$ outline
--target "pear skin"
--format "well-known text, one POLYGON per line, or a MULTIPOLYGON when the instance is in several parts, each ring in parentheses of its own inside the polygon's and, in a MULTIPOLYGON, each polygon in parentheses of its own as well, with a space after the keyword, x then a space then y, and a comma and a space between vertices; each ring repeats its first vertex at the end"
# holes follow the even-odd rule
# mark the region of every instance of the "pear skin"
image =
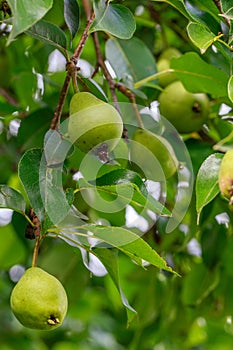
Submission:
MULTIPOLYGON (((173 57, 177 58, 181 56, 181 53, 177 49, 173 47, 168 47, 170 48, 165 49, 160 56, 157 62, 157 68, 158 72, 161 72, 166 71, 170 69, 170 62, 173 57)), ((158 78, 159 84, 160 86, 165 87, 177 80, 177 79, 176 75, 172 72, 167 72, 166 74, 162 75, 158 78)))
POLYGON ((180 81, 175 81, 166 87, 159 96, 158 100, 160 104, 159 108, 162 116, 166 118, 176 128, 179 133, 190 133, 194 132, 199 131, 207 120, 210 108, 209 100, 206 94, 202 93, 192 93, 186 90, 180 81))
POLYGON ((116 109, 108 103, 104 102, 88 92, 77 92, 72 98, 70 104, 70 114, 68 126, 68 134, 71 141, 73 143, 82 151, 86 153, 98 146, 104 143, 106 143, 108 147, 108 151, 112 151, 116 146, 121 138, 123 130, 123 123, 120 115, 116 109))
POLYGON ((26 270, 26 271, 12 290, 10 301, 12 311, 21 324, 26 327, 34 329, 47 330, 51 330, 56 328, 61 325, 66 315, 68 304, 67 296, 64 288, 58 279, 38 267, 32 267, 26 270))
POLYGON ((220 191, 223 196, 229 200, 229 204, 233 204, 233 149, 226 152, 222 160, 219 172, 219 179, 218 177, 220 191))
POLYGON ((133 140, 130 152, 130 157, 131 161, 137 165, 144 173, 147 179, 150 179, 156 181, 162 181, 169 178, 174 175, 178 168, 179 163, 172 147, 170 143, 163 137, 155 134, 145 129, 137 129, 133 136, 132 140, 133 140))

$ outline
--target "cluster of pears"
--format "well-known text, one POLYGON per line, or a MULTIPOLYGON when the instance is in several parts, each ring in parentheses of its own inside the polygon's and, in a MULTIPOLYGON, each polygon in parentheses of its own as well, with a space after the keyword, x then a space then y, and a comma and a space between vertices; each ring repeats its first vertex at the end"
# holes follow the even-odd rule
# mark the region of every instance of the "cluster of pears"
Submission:
POLYGON ((229 204, 233 205, 233 149, 231 149, 226 152, 222 160, 219 172, 219 188, 221 193, 225 198, 229 200, 229 204))
MULTIPOLYGON (((108 103, 104 102, 88 92, 78 92, 72 96, 70 104, 68 128, 68 134, 70 139, 82 152, 87 153, 102 144, 107 144, 108 151, 115 149, 120 143, 123 130, 123 123, 120 115, 116 109, 108 103)), ((163 178, 170 178, 176 171, 178 166, 178 162, 171 146, 162 136, 158 136, 147 130, 139 128, 133 136, 133 140, 130 152, 130 160, 146 173, 146 177, 154 179, 156 173, 156 182, 163 178), (157 175, 159 167, 161 175, 157 175)))
POLYGON ((22 325, 29 328, 41 330, 51 330, 56 328, 61 325, 66 315, 68 304, 66 292, 63 286, 59 280, 39 267, 28 268, 12 290, 10 301, 12 311, 22 325))
POLYGON ((99 99, 89 92, 78 92, 73 95, 70 104, 68 130, 68 134, 71 141, 73 143, 82 151, 86 153, 104 144, 108 146, 108 151, 112 151, 116 146, 120 140, 123 130, 123 123, 120 115, 116 109, 111 105, 99 99))
POLYGON ((208 117, 210 107, 209 104, 209 100, 206 94, 202 93, 192 93, 186 90, 181 82, 177 80, 174 72, 169 72, 171 58, 182 56, 181 54, 176 48, 169 48, 161 54, 158 60, 157 65, 158 72, 167 71, 167 73, 159 78, 159 83, 164 89, 159 96, 158 100, 160 105, 160 111, 163 117, 170 121, 179 133, 192 133, 200 130, 206 121, 208 117))

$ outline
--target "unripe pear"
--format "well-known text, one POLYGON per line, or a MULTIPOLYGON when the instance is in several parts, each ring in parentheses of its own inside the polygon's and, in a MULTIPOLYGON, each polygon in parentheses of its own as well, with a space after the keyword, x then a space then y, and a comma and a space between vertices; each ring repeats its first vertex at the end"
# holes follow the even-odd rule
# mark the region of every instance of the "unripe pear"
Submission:
POLYGON ((130 160, 138 166, 148 179, 156 181, 161 181, 169 178, 174 175, 178 168, 179 164, 173 149, 170 143, 162 136, 156 135, 148 130, 144 129, 138 129, 134 134, 132 140, 133 140, 130 153, 130 160))
MULTIPOLYGON (((157 69, 159 73, 170 69, 170 62, 172 58, 181 56, 181 54, 176 48, 170 47, 163 51, 163 52, 159 57, 157 63, 157 69)), ((173 72, 169 72, 165 73, 158 78, 159 84, 160 86, 165 87, 173 82, 177 80, 177 78, 173 72)))
POLYGON ((171 60, 171 58, 176 57, 180 57, 181 55, 181 53, 177 48, 173 47, 169 47, 165 49, 164 50, 159 57, 159 58, 171 60))
POLYGON ((189 133, 199 131, 203 125, 206 121, 209 113, 209 100, 206 94, 202 93, 192 93, 187 91, 184 87, 180 81, 176 81, 166 87, 160 95, 158 99, 160 106, 160 111, 162 116, 166 118, 172 123, 179 133, 189 133))
POLYGON ((51 330, 56 328, 61 325, 66 315, 68 303, 66 293, 64 288, 58 279, 38 267, 32 267, 26 270, 26 271, 12 290, 10 301, 12 311, 21 324, 29 328, 45 330, 51 330))
POLYGON ((220 191, 222 195, 228 199, 229 199, 229 204, 233 204, 233 149, 228 151, 227 151, 224 156, 221 163, 219 173, 219 179, 218 177, 220 191))
POLYGON ((106 143, 110 152, 118 143, 122 135, 123 129, 123 123, 121 117, 115 108, 109 104, 104 102, 88 92, 77 92, 72 98, 70 104, 70 114, 68 126, 68 132, 70 140, 82 151, 86 153, 100 145, 106 143))

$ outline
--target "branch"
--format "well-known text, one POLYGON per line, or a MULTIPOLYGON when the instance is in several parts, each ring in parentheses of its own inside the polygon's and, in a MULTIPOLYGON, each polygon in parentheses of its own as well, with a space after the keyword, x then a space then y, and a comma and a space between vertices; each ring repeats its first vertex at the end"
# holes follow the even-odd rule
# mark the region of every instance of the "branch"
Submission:
POLYGON ((98 37, 98 35, 95 31, 92 35, 96 53, 97 59, 97 68, 99 65, 103 71, 103 73, 108 83, 112 97, 112 99, 117 110, 120 112, 120 110, 117 97, 115 91, 116 84, 111 75, 105 63, 101 52, 98 37))
MULTIPOLYGON (((143 124, 140 113, 139 113, 136 102, 135 94, 131 91, 126 86, 115 81, 112 77, 105 63, 101 52, 97 33, 95 32, 93 35, 94 44, 96 52, 97 58, 97 65, 100 66, 108 83, 112 97, 114 104, 116 108, 119 112, 120 114, 120 109, 119 104, 115 90, 116 89, 117 89, 129 99, 132 104, 136 117, 139 127, 143 128, 143 124)), ((123 137, 127 139, 127 131, 125 128, 123 132, 123 137)))
POLYGON ((95 16, 94 12, 93 11, 89 18, 85 29, 84 30, 84 31, 78 45, 74 52, 73 56, 71 56, 75 59, 77 59, 79 58, 86 41, 88 39, 89 35, 89 33, 88 32, 90 28, 92 23, 93 23, 95 16))
POLYGON ((50 125, 50 129, 53 130, 57 129, 57 128, 60 123, 61 116, 63 108, 68 91, 71 78, 72 77, 68 74, 67 74, 59 97, 58 103, 56 108, 50 125))
POLYGON ((60 123, 60 120, 63 108, 67 95, 69 89, 70 81, 72 80, 75 92, 77 91, 76 74, 77 70, 76 63, 80 56, 84 46, 89 36, 88 32, 93 21, 95 17, 94 11, 90 16, 83 33, 81 38, 69 62, 66 63, 67 74, 61 91, 56 109, 55 110, 54 115, 51 122, 50 129, 54 130, 58 128, 60 123))
MULTIPOLYGON (((102 70, 104 75, 108 83, 113 102, 116 108, 121 115, 121 113, 115 89, 117 89, 128 98, 132 104, 136 117, 139 127, 143 128, 143 124, 140 113, 139 112, 137 107, 135 95, 125 86, 122 84, 117 83, 112 77, 104 61, 100 48, 100 46, 97 32, 93 32, 92 35, 93 40, 95 48, 97 60, 97 63, 96 68, 93 74, 94 75, 98 70, 99 66, 102 70)), ((89 16, 91 12, 90 5, 88 0, 83 0, 83 4, 86 14, 87 18, 89 16)), ((123 133, 123 138, 127 140, 128 139, 127 130, 124 126, 123 133)))
POLYGON ((222 8, 222 5, 220 0, 213 0, 213 1, 217 7, 219 11, 223 16, 226 22, 228 27, 230 28, 231 26, 230 20, 226 17, 222 8))

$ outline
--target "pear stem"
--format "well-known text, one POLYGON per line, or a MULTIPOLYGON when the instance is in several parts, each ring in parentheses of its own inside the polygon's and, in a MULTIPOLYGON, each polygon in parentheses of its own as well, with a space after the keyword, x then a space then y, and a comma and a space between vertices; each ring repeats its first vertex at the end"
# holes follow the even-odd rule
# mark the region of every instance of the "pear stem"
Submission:
POLYGON ((144 127, 144 125, 140 114, 136 103, 136 99, 134 95, 132 95, 131 98, 131 102, 136 116, 137 122, 139 127, 143 129, 144 127))
POLYGON ((32 267, 36 267, 37 265, 37 261, 39 249, 41 240, 39 236, 38 237, 37 235, 36 240, 33 253, 32 263, 32 267))

